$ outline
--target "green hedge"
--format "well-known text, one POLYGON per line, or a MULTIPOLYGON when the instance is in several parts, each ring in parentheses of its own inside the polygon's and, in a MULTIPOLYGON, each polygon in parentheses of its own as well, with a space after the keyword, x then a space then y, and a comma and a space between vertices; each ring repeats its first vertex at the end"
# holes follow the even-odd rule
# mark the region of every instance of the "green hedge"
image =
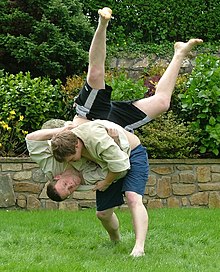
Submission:
POLYGON ((0 68, 8 72, 15 74, 21 71, 25 72, 29 71, 32 76, 48 76, 52 79, 60 79, 65 80, 67 76, 82 72, 87 67, 88 53, 89 48, 93 33, 93 30, 90 25, 87 18, 82 11, 82 5, 76 0, 51 0, 47 1, 43 0, 37 0, 15 1, 1 0, 0 3, 0 61, 0 68))
POLYGON ((109 37, 109 43, 119 44, 125 42, 144 43, 148 42, 155 43, 162 43, 165 41, 175 41, 180 40, 184 41, 190 38, 195 37, 201 38, 205 41, 211 42, 220 40, 220 26, 219 22, 220 14, 220 9, 219 0, 187 0, 182 1, 170 0, 138 0, 132 1, 128 0, 118 1, 107 1, 90 0, 86 1, 82 1, 85 14, 89 14, 92 23, 95 28, 97 20, 97 9, 106 6, 110 6, 113 10, 114 19, 109 28, 110 32, 109 37))

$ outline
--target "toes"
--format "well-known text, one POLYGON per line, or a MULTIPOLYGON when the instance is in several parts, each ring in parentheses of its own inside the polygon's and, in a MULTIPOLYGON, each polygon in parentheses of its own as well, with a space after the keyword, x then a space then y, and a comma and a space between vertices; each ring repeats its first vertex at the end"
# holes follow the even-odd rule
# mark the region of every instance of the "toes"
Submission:
POLYGON ((112 11, 110 8, 106 7, 102 8, 104 9, 99 9, 98 12, 98 14, 102 17, 107 20, 111 19, 112 11))

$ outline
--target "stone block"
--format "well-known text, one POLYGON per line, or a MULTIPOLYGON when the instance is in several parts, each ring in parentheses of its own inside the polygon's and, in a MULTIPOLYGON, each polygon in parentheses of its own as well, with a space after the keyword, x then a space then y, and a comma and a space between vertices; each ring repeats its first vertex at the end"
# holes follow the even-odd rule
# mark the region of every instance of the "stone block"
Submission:
POLYGON ((163 178, 159 179, 157 183, 157 187, 156 192, 158 197, 161 198, 166 198, 170 196, 171 196, 172 192, 171 182, 171 178, 169 177, 161 177, 163 178))
POLYGON ((209 194, 206 192, 199 192, 195 194, 190 197, 189 200, 192 206, 198 205, 201 206, 203 205, 204 206, 208 205, 209 194))
POLYGON ((149 175, 148 179, 147 186, 150 186, 155 185, 157 180, 156 181, 156 176, 154 175, 149 175))
POLYGON ((3 164, 2 165, 2 171, 4 172, 11 171, 18 172, 16 171, 21 171, 22 169, 22 164, 20 163, 5 163, 3 164))
POLYGON ((33 181, 41 183, 46 183, 47 181, 47 179, 45 175, 41 169, 37 169, 35 170, 34 170, 32 175, 33 177, 33 181))
POLYGON ((220 173, 212 173, 211 176, 211 181, 214 182, 219 182, 220 184, 220 173))
POLYGON ((209 198, 209 208, 220 208, 220 192, 211 192, 209 198))
POLYGON ((5 208, 9 207, 14 206, 16 201, 15 194, 13 189, 12 180, 10 176, 10 175, 6 174, 8 175, 0 175, 0 207, 5 208))
POLYGON ((122 59, 118 59, 117 63, 117 67, 120 68, 131 68, 129 67, 133 66, 134 60, 132 59, 124 59, 120 58, 122 59))
POLYGON ((202 183, 198 184, 198 187, 199 191, 220 191, 220 183, 209 183, 205 184, 202 183))
POLYGON ((194 183, 196 179, 194 173, 190 172, 192 173, 188 172, 184 172, 179 174, 181 184, 182 183, 194 183))
POLYGON ((22 194, 21 194, 17 196, 17 205, 22 208, 26 208, 27 202, 26 196, 22 194))
POLYGON ((192 184, 173 184, 172 187, 174 196, 175 195, 183 195, 181 196, 193 194, 196 190, 196 186, 192 184))
POLYGON ((27 198, 27 210, 39 210, 41 207, 41 203, 37 198, 36 196, 32 195, 28 195, 27 198))
POLYGON ((48 199, 47 192, 46 194, 47 188, 47 184, 48 186, 49 180, 44 186, 44 187, 39 196, 39 199, 48 199))
POLYGON ((162 208, 163 206, 162 200, 160 199, 149 199, 148 201, 147 208, 162 208))
POLYGON ((15 192, 25 192, 36 193, 40 193, 41 191, 41 186, 38 184, 33 183, 29 182, 15 182, 14 184, 14 188, 15 192))
POLYGON ((79 210, 78 202, 74 200, 68 200, 60 202, 59 203, 59 210, 75 210, 75 211, 79 210))
POLYGON ((178 198, 174 197, 169 197, 167 200, 167 206, 170 208, 176 208, 180 207, 180 202, 178 198))
POLYGON ((186 207, 189 206, 189 202, 187 197, 183 197, 181 198, 182 206, 186 207))
POLYGON ((177 170, 184 171, 192 171, 193 170, 193 166, 189 165, 177 165, 176 168, 177 170))
POLYGON ((13 179, 16 180, 20 181, 25 180, 31 180, 32 176, 32 171, 19 171, 21 172, 17 172, 13 175, 13 179))
POLYGON ((198 182, 207 182, 211 181, 211 168, 208 166, 198 166, 197 169, 197 178, 198 182))
POLYGON ((96 199, 96 193, 92 191, 87 191, 79 192, 75 191, 73 194, 73 198, 76 199, 96 199))
POLYGON ((152 197, 157 195, 155 187, 149 187, 148 190, 148 195, 152 197))
POLYGON ((173 173, 174 171, 173 166, 163 166, 159 167, 159 166, 157 167, 152 167, 150 168, 152 172, 162 175, 169 175, 173 173))
POLYGON ((171 183, 179 183, 180 179, 180 178, 179 174, 175 174, 171 176, 171 183))
POLYGON ((220 173, 220 165, 215 165, 211 166, 211 172, 216 173, 220 173))
POLYGON ((23 163, 23 170, 29 170, 37 168, 39 166, 35 163, 23 163))
POLYGON ((46 200, 45 203, 45 208, 50 210, 54 210, 58 209, 59 205, 58 202, 57 202, 50 200, 46 200))

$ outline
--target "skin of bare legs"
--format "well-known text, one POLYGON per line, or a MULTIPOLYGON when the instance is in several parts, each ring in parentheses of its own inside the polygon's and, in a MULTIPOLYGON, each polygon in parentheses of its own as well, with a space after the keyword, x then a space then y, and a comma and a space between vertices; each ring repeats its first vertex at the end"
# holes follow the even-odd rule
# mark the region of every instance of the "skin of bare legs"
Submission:
POLYGON ((174 55, 170 63, 165 72, 159 81, 154 95, 148 98, 145 98, 134 102, 134 105, 147 114, 152 119, 158 116, 169 109, 171 98, 181 66, 183 60, 189 53, 193 47, 203 42, 203 40, 199 39, 190 39, 187 43, 179 42, 175 43, 174 48, 174 55))
POLYGON ((111 241, 116 242, 118 242, 120 239, 119 226, 119 222, 117 217, 115 213, 114 212, 114 208, 113 208, 102 211, 97 211, 96 214, 97 217, 101 222, 104 228, 105 228, 108 233, 111 240, 111 241))
MULTIPOLYGON (((108 8, 103 8, 98 11, 99 16, 99 20, 98 25, 92 40, 89 52, 89 63, 87 77, 87 81, 90 86, 94 89, 104 89, 105 87, 105 79, 104 81, 105 74, 105 70, 106 48, 106 32, 108 24, 112 14, 112 10, 108 8)), ((89 120, 79 117, 76 114, 73 120, 73 124, 77 126, 85 122, 88 122, 89 120)))
POLYGON ((146 236, 148 228, 148 214, 146 209, 144 205, 143 206, 142 196, 134 192, 125 192, 125 195, 127 199, 127 203, 132 215, 133 224, 135 235, 135 244, 130 256, 136 257, 140 257, 145 255, 144 250, 146 236))
POLYGON ((103 8, 98 11, 99 15, 99 22, 90 47, 89 54, 89 64, 87 77, 87 81, 90 86, 95 89, 104 89, 105 87, 105 83, 104 79, 105 75, 105 70, 106 48, 106 31, 109 21, 111 18, 112 11, 108 8, 103 8))

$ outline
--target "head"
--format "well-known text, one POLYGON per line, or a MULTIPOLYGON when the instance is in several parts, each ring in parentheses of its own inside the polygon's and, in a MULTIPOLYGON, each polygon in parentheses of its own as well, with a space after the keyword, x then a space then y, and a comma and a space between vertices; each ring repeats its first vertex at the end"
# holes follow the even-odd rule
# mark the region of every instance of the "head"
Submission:
POLYGON ((81 151, 79 148, 79 140, 75 134, 71 131, 70 130, 66 130, 58 133, 52 137, 51 142, 51 146, 53 154, 55 158, 58 162, 66 162, 70 161, 79 160, 81 157, 81 151))
POLYGON ((47 194, 49 198, 55 201, 60 202, 64 200, 70 196, 77 188, 80 184, 82 179, 80 173, 77 171, 73 169, 68 169, 61 174, 54 177, 54 182, 50 182, 47 186, 47 194))

